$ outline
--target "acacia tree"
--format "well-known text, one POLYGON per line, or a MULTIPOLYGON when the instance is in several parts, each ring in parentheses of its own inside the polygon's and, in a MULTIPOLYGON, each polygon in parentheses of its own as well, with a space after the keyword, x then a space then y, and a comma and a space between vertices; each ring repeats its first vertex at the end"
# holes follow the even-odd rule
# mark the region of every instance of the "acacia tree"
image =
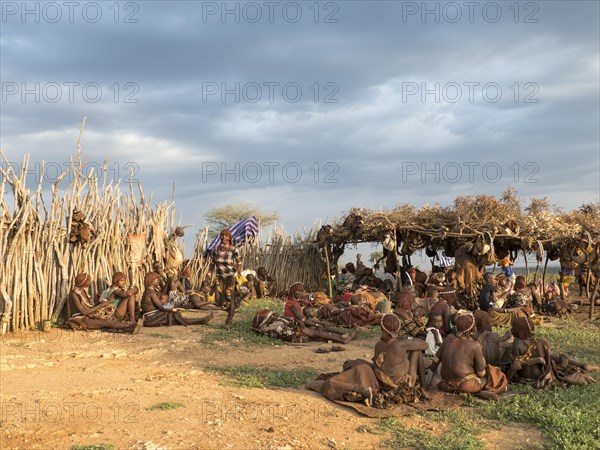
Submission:
POLYGON ((267 226, 280 219, 279 213, 275 212, 263 212, 260 208, 250 204, 239 202, 212 209, 205 213, 205 219, 209 228, 209 236, 214 237, 219 233, 221 229, 228 228, 236 223, 253 215, 257 218, 261 226, 267 226))
POLYGON ((369 259, 370 262, 373 263, 377 262, 377 261, 383 257, 383 251, 378 251, 380 250, 371 252, 369 259))

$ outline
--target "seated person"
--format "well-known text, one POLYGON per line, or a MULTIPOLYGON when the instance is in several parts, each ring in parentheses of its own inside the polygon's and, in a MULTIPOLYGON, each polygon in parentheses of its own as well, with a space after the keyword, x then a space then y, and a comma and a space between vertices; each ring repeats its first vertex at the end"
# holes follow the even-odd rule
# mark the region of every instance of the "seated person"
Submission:
POLYGON ((532 283, 527 284, 527 288, 529 289, 529 293, 532 299, 532 304, 536 312, 540 312, 539 311, 543 302, 542 299, 540 292, 539 287, 537 284, 532 282, 532 283))
POLYGON ((394 273, 392 273, 386 270, 384 273, 382 280, 383 284, 382 285, 382 291, 390 293, 391 292, 395 292, 397 289, 397 279, 394 273))
MULTIPOLYGON (((308 387, 321 393, 327 398, 334 401, 343 400, 350 398, 363 400, 369 406, 377 402, 380 393, 394 391, 399 393, 415 387, 417 380, 418 364, 423 352, 427 349, 427 345, 424 341, 400 336, 400 323, 397 316, 390 314, 382 316, 381 322, 382 334, 380 340, 375 346, 374 355, 372 363, 361 359, 344 362, 344 372, 333 376, 324 381, 320 380, 310 383, 308 387)), ((420 373, 421 387, 425 381, 420 373)))
POLYGON ((498 307, 504 306, 507 302, 510 295, 514 293, 513 288, 513 284, 507 279, 505 275, 501 273, 496 276, 497 298, 496 302, 498 307))
POLYGON ((548 314, 561 316, 569 312, 568 304, 566 301, 560 300, 560 296, 555 296, 552 290, 548 290, 545 294, 541 309, 542 312, 548 314))
POLYGON ((508 294, 510 288, 506 284, 506 277, 498 275, 498 285, 502 290, 499 296, 495 283, 496 278, 493 274, 488 272, 483 276, 486 283, 483 287, 480 293, 479 306, 481 310, 489 313, 491 325, 511 326, 513 318, 528 315, 522 308, 507 308, 498 306, 500 299, 508 294))
POLYGON ((450 333, 451 329, 451 325, 450 320, 451 312, 450 307, 446 299, 446 295, 439 295, 438 300, 431 308, 429 312, 429 318, 432 315, 440 315, 442 318, 442 326, 439 330, 442 338, 444 338, 450 333))
POLYGON ((502 367, 506 364, 509 358, 510 347, 512 343, 512 336, 509 330, 501 337, 496 333, 492 331, 492 327, 490 321, 490 316, 487 312, 481 311, 474 311, 473 315, 475 319, 476 327, 476 332, 474 336, 474 340, 478 341, 482 347, 484 357, 487 363, 495 366, 502 367))
POLYGON ((477 394, 485 398, 497 399, 497 395, 507 391, 508 383, 505 375, 501 372, 499 368, 486 363, 481 345, 472 339, 475 329, 475 318, 469 314, 464 314, 456 317, 456 326, 457 334, 448 336, 444 341, 438 351, 430 368, 434 373, 441 362, 441 369, 440 374, 443 380, 438 383, 438 388, 442 391, 452 393, 468 393, 477 394))
POLYGON ((532 320, 526 316, 514 319, 511 330, 514 340, 511 351, 512 364, 506 375, 510 381, 532 384, 537 388, 545 388, 554 384, 558 385, 565 384, 582 384, 595 383, 594 379, 587 375, 588 366, 562 355, 554 355, 551 351, 548 342, 543 339, 538 339, 534 337, 535 326, 532 320))
POLYGON ((126 313, 125 309, 128 305, 124 302, 118 310, 112 303, 107 301, 94 305, 87 290, 91 284, 91 276, 86 273, 81 273, 76 276, 73 288, 70 292, 68 299, 71 312, 71 317, 67 323, 70 328, 78 330, 88 330, 111 329, 131 332, 135 334, 140 331, 142 324, 141 320, 136 322, 132 320, 128 321, 123 320, 126 313))
POLYGON ((175 277, 170 277, 168 280, 168 289, 169 303, 176 308, 190 308, 201 309, 206 306, 210 305, 210 302, 203 300, 199 293, 191 289, 191 285, 188 278, 191 276, 191 268, 187 265, 183 265, 179 278, 175 277))
POLYGON ((496 308, 497 306, 496 299, 497 301, 497 293, 496 280, 494 274, 490 272, 485 273, 483 278, 485 283, 480 292, 479 299, 479 308, 483 311, 487 311, 491 308, 496 308))
POLYGON ((358 328, 354 327, 349 334, 346 330, 342 330, 320 323, 319 319, 312 316, 307 317, 304 313, 304 307, 311 306, 310 294, 305 293, 303 283, 297 282, 292 284, 288 290, 288 296, 285 304, 284 317, 289 320, 293 320, 298 327, 302 335, 312 338, 318 338, 346 344, 357 335, 358 328))
POLYGON ((457 289, 458 287, 457 272, 453 269, 451 269, 446 272, 446 286, 453 287, 451 288, 457 289))
POLYGON ((207 304, 212 306, 215 307, 210 309, 219 308, 215 304, 215 295, 211 288, 211 283, 206 280, 201 283, 201 287, 198 293, 199 297, 200 297, 201 301, 209 303, 207 304))
POLYGON ((417 269, 413 267, 408 267, 406 270, 406 277, 402 279, 402 286, 410 286, 415 295, 419 298, 425 298, 427 295, 427 275, 425 272, 417 271, 417 269))
POLYGON ((155 272, 150 272, 146 275, 144 284, 146 288, 142 297, 141 306, 144 322, 144 326, 154 327, 155 326, 165 326, 179 324, 186 326, 188 325, 205 324, 209 322, 213 316, 212 312, 208 315, 202 318, 184 318, 178 310, 172 304, 163 302, 162 295, 160 288, 160 275, 155 272))
POLYGON ((249 295, 247 300, 252 300, 258 298, 258 295, 256 291, 256 279, 254 275, 250 273, 246 275, 246 283, 242 286, 244 286, 248 289, 249 295))
POLYGON ((397 296, 397 304, 394 312, 400 320, 400 328, 402 333, 407 336, 414 337, 418 337, 422 339, 426 338, 427 333, 423 324, 415 318, 412 312, 412 304, 414 299, 414 295, 409 289, 402 289, 397 296))
POLYGON ((446 277, 445 273, 441 272, 435 272, 437 273, 432 273, 427 280, 425 286, 427 291, 430 287, 434 287, 437 288, 445 286, 446 282, 446 277))
POLYGON ((349 270, 345 267, 341 269, 341 273, 338 273, 336 287, 337 285, 337 292, 341 294, 342 293, 348 291, 352 289, 353 282, 355 277, 347 271, 349 270))
POLYGON ((112 285, 101 293, 99 301, 113 304, 115 317, 120 320, 124 320, 127 315, 130 321, 134 321, 135 319, 136 296, 140 291, 137 287, 131 287, 126 290, 127 279, 125 274, 121 272, 116 272, 112 278, 112 285))
POLYGON ((160 275, 160 286, 161 292, 165 293, 163 294, 168 294, 168 277, 164 269, 164 266, 162 262, 158 261, 155 261, 152 266, 152 270, 160 275))
POLYGON ((531 293, 527 287, 524 277, 519 276, 516 280, 514 286, 514 293, 510 294, 508 298, 507 307, 510 308, 531 308, 533 300, 532 301, 531 293))
POLYGON ((479 308, 483 311, 488 311, 490 308, 495 309, 501 308, 504 304, 511 290, 511 288, 505 276, 501 274, 496 277, 496 276, 489 272, 484 275, 484 280, 485 284, 480 292, 479 303, 479 308))
POLYGON ((262 266, 257 269, 256 273, 255 286, 257 298, 273 297, 277 295, 277 284, 275 279, 270 275, 268 273, 265 267, 262 266))
POLYGON ((413 308, 413 315, 414 317, 417 321, 418 322, 424 326, 426 326, 426 325, 428 321, 428 316, 426 308, 422 306, 417 306, 413 308))
POLYGON ((425 352, 426 355, 435 356, 437 352, 443 341, 441 330, 443 330, 443 320, 441 314, 433 314, 430 312, 426 326, 427 335, 425 340, 428 345, 428 348, 425 352))
POLYGON ((556 281, 552 281, 548 289, 553 295, 555 297, 560 295, 560 290, 558 285, 556 281))

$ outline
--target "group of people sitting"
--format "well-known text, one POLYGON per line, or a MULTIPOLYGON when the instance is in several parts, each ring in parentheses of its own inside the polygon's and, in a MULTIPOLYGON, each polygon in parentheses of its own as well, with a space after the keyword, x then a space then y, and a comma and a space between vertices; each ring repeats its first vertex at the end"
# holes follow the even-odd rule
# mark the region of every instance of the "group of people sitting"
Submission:
POLYGON ((258 311, 253 320, 253 329, 258 333, 288 342, 302 343, 314 339, 326 340, 345 344, 354 338, 358 330, 358 326, 354 325, 349 329, 340 327, 329 321, 320 319, 319 310, 329 304, 329 298, 322 292, 317 292, 313 294, 306 292, 304 286, 300 281, 291 285, 285 295, 285 302, 283 315, 267 309, 258 311))
MULTIPOLYGON (((88 291, 92 281, 91 276, 86 273, 79 273, 69 294, 69 307, 72 314, 68 324, 71 328, 91 330, 102 329, 111 329, 135 333, 139 332, 141 326, 183 325, 206 324, 213 316, 212 312, 203 318, 184 318, 179 310, 184 309, 212 310, 224 308, 229 310, 230 292, 219 296, 218 285, 212 285, 207 281, 202 282, 200 290, 194 290, 190 283, 191 269, 185 261, 178 275, 173 272, 167 275, 161 262, 154 262, 152 271, 147 273, 144 280, 145 289, 140 297, 138 287, 127 287, 127 276, 121 272, 115 273, 112 277, 110 286, 101 293, 94 302, 88 291)), ((255 272, 257 276, 251 273, 246 276, 239 274, 235 278, 237 285, 235 302, 246 301, 253 298, 270 296, 276 285, 263 266, 255 272)))
POLYGON ((71 328, 85 330, 110 329, 136 333, 144 326, 184 325, 207 324, 213 317, 212 311, 202 318, 184 318, 179 309, 213 310, 222 308, 229 311, 226 324, 231 325, 236 305, 243 301, 247 301, 253 298, 271 296, 276 292, 277 286, 275 280, 269 275, 264 267, 260 267, 255 271, 247 271, 247 276, 241 275, 241 261, 229 230, 224 230, 220 233, 221 243, 209 256, 211 265, 209 272, 215 275, 214 285, 205 280, 198 291, 192 288, 190 281, 192 272, 189 263, 184 261, 178 270, 173 268, 165 272, 163 262, 157 261, 152 266, 152 270, 146 274, 144 281, 145 289, 141 296, 137 287, 127 287, 127 276, 119 271, 112 276, 111 285, 100 294, 96 300, 92 299, 88 291, 92 281, 91 276, 86 273, 80 273, 76 277, 68 298, 71 315, 68 324, 71 328))
POLYGON ((435 384, 440 391, 451 393, 469 393, 493 400, 508 390, 509 383, 529 383, 541 388, 551 385, 593 383, 594 379, 586 373, 588 366, 564 356, 552 353, 547 341, 535 337, 535 322, 527 315, 514 317, 509 331, 502 336, 492 331, 491 315, 484 310, 451 312, 445 299, 440 297, 427 314, 426 324, 415 312, 415 295, 408 287, 399 292, 394 313, 383 315, 380 320, 382 335, 375 347, 373 361, 351 360, 344 363, 343 372, 310 383, 308 387, 335 401, 361 401, 370 406, 387 407, 386 399, 394 398, 398 403, 403 399, 427 398, 423 391, 435 384))
POLYGON ((88 291, 92 281, 91 276, 85 272, 77 275, 68 298, 71 315, 67 325, 74 329, 87 330, 110 329, 138 333, 142 326, 155 326, 177 324, 186 325, 205 324, 212 319, 212 313, 202 318, 182 318, 179 308, 192 308, 203 309, 211 303, 203 299, 207 294, 207 286, 203 285, 201 292, 194 292, 187 283, 190 275, 189 267, 184 267, 179 277, 168 277, 162 269, 162 263, 158 262, 153 265, 154 271, 147 273, 144 280, 145 290, 138 299, 139 289, 136 287, 127 287, 127 276, 119 271, 112 276, 111 285, 101 293, 94 302, 88 291))
POLYGON ((487 272, 484 276, 484 285, 481 291, 479 301, 479 308, 490 313, 494 324, 510 326, 511 318, 517 315, 522 316, 526 314, 535 320, 535 314, 556 315, 562 315, 571 312, 571 306, 568 301, 561 300, 559 288, 555 281, 543 288, 540 283, 528 283, 523 275, 515 276, 514 284, 503 274, 495 275, 487 272))

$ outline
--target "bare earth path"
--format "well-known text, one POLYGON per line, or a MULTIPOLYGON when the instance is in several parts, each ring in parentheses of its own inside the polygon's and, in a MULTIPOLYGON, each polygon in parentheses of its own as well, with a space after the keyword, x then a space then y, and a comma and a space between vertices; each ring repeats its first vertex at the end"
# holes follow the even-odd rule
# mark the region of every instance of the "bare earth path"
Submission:
MULTIPOLYGON (((3 337, 0 346, 0 393, 1 415, 0 448, 70 448, 74 445, 110 444, 117 448, 168 448, 172 449, 253 448, 259 449, 336 448, 368 449, 381 447, 386 436, 364 432, 366 426, 373 426, 375 421, 332 403, 309 390, 287 390, 251 389, 222 385, 228 378, 205 369, 207 364, 260 366, 290 369, 310 366, 319 371, 339 371, 344 360, 356 358, 371 359, 374 340, 351 342, 343 352, 320 354, 313 352, 318 347, 279 347, 254 349, 209 347, 198 341, 205 330, 200 327, 145 328, 138 336, 97 332, 87 333, 55 329, 48 333, 34 332, 3 337), (162 402, 177 403, 184 405, 171 410, 147 410, 162 402)), ((508 448, 506 437, 510 436, 510 445, 516 447, 527 439, 539 437, 538 430, 515 425, 480 436, 489 448, 508 448)), ((406 417, 405 423, 435 432, 437 424, 425 423, 420 417, 406 417)), ((218 312, 213 322, 221 324, 225 316, 218 312)))

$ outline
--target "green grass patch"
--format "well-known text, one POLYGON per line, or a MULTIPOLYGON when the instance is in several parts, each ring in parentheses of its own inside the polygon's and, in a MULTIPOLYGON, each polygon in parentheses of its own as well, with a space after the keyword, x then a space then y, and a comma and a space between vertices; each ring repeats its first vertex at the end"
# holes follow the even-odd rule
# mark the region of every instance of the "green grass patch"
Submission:
POLYGON ((317 370, 310 368, 304 368, 289 370, 259 367, 249 365, 231 366, 224 366, 209 364, 206 369, 225 375, 232 380, 224 383, 225 384, 249 388, 298 388, 308 381, 314 379, 318 374, 317 370))
POLYGON ((148 411, 159 410, 169 410, 176 409, 182 407, 186 406, 185 405, 181 403, 169 402, 163 402, 151 406, 145 409, 148 411))
POLYGON ((385 441, 385 445, 390 448, 414 448, 428 450, 477 450, 485 448, 483 442, 476 437, 483 430, 476 421, 464 411, 449 410, 444 412, 430 413, 420 413, 429 421, 443 422, 448 425, 448 430, 436 435, 427 431, 412 427, 408 427, 394 417, 381 420, 377 426, 379 431, 391 436, 385 441))
POLYGON ((564 353, 583 362, 600 365, 600 323, 593 321, 578 322, 572 319, 566 320, 554 319, 553 323, 558 328, 540 327, 536 328, 535 332, 536 336, 546 339, 550 342, 552 353, 564 353))
POLYGON ((371 330, 365 331, 359 331, 355 337, 354 340, 358 341, 367 340, 377 340, 380 338, 381 334, 381 328, 378 326, 372 326, 371 330))
POLYGON ((523 385, 517 386, 512 385, 511 389, 520 392, 521 395, 510 397, 498 403, 485 403, 479 408, 479 413, 482 417, 503 422, 511 422, 534 423, 552 442, 546 447, 550 448, 573 449, 587 449, 600 448, 600 420, 597 407, 600 403, 600 384, 582 386, 575 386, 545 390, 537 390, 530 386, 523 385))
POLYGON ((269 309, 278 313, 282 313, 284 304, 281 301, 272 299, 254 299, 247 304, 239 307, 234 317, 234 321, 232 326, 229 330, 222 326, 213 325, 209 325, 201 327, 196 331, 202 334, 199 342, 205 345, 215 347, 215 345, 226 346, 245 350, 251 352, 257 347, 262 347, 283 346, 282 341, 258 334, 252 330, 252 321, 257 311, 264 309, 269 309))
POLYGON ((10 347, 24 348, 26 345, 26 343, 24 342, 7 342, 6 345, 10 347))
POLYGON ((157 338, 166 339, 171 339, 174 337, 166 334, 160 333, 153 332, 155 333, 149 333, 148 336, 157 338))
POLYGON ((114 446, 109 444, 100 444, 98 445, 88 445, 90 446, 75 445, 71 447, 71 450, 114 450, 114 446))

